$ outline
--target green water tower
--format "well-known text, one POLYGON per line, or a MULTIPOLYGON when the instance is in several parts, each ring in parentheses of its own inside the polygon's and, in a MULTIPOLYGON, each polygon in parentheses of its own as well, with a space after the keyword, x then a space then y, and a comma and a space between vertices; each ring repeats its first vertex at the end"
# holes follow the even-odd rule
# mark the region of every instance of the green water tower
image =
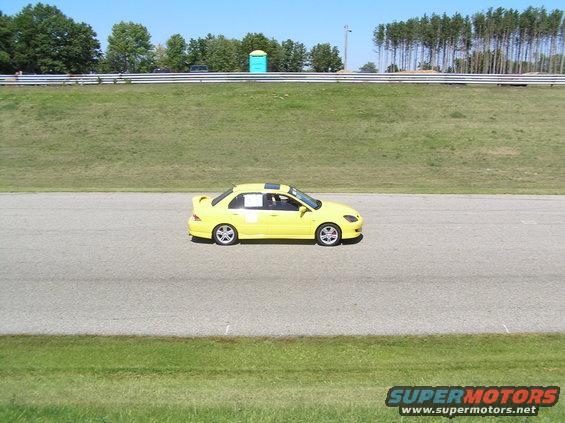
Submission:
POLYGON ((267 55, 264 51, 260 50, 253 50, 249 55, 249 73, 262 73, 267 72, 267 66, 268 62, 267 55))

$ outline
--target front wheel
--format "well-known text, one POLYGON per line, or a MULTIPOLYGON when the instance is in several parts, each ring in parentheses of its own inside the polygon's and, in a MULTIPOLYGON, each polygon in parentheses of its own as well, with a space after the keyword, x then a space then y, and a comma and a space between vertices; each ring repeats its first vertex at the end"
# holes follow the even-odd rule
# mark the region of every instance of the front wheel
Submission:
POLYGON ((339 227, 334 224, 327 223, 322 225, 317 229, 316 234, 316 240, 319 245, 326 246, 334 246, 339 244, 341 240, 341 232, 339 227))
POLYGON ((221 224, 216 227, 213 232, 213 238, 216 243, 220 245, 232 245, 236 243, 238 239, 237 231, 234 227, 228 224, 221 224))

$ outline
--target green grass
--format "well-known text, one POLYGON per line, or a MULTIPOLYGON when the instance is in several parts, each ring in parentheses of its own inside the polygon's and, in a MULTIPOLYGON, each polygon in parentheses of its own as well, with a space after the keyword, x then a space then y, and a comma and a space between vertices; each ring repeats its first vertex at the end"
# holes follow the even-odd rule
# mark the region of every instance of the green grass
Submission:
POLYGON ((565 193, 565 87, 503 87, 423 85, 318 84, 207 84, 46 87, 1 87, 0 92, 0 191, 185 191, 220 190, 238 182, 277 181, 295 184, 305 189, 319 191, 466 193, 565 193))
MULTIPOLYGON (((181 338, 0 336, 0 421, 96 422, 121 421, 288 421, 299 422, 322 421, 399 421, 398 411, 384 406, 387 388, 397 385, 563 385, 565 373, 565 336, 560 334, 544 335, 490 335, 468 336, 295 338, 283 339, 257 338, 181 338)), ((565 408, 562 401, 552 408, 542 409, 536 422, 565 421, 565 408)))

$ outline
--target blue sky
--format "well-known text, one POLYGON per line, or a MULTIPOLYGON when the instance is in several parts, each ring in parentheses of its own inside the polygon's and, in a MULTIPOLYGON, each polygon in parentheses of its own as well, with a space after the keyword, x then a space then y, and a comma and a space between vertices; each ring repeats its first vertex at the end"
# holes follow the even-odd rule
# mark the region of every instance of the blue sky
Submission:
MULTIPOLYGON (((213 0, 186 1, 178 0, 97 0, 93 1, 71 0, 43 0, 44 3, 55 5, 73 19, 89 23, 97 33, 104 48, 113 24, 122 20, 142 23, 149 29, 154 44, 163 43, 172 33, 180 33, 186 38, 203 36, 210 33, 239 38, 248 32, 262 32, 279 40, 290 38, 304 43, 309 47, 319 42, 329 42, 343 50, 343 25, 348 23, 352 30, 349 39, 349 69, 356 69, 368 61, 376 61, 372 43, 372 32, 376 25, 434 12, 451 14, 457 11, 463 14, 468 14, 491 7, 500 7, 523 9, 529 6, 544 6, 549 9, 563 8, 564 0, 528 1, 517 0, 496 2, 478 0, 468 1, 410 0, 382 1, 360 0, 324 0, 320 1, 308 0, 213 0)), ((0 0, 0 10, 7 14, 17 13, 24 5, 35 1, 0 0)))

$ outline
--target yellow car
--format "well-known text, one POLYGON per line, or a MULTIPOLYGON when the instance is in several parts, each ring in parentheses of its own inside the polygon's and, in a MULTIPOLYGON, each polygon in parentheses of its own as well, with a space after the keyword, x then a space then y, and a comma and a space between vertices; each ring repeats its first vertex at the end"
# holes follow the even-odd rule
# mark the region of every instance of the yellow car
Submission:
POLYGON ((235 186, 213 199, 207 196, 198 196, 193 199, 193 211, 188 223, 188 233, 194 237, 212 239, 219 245, 231 245, 242 239, 263 239, 270 238, 293 239, 315 239, 321 246, 334 246, 340 243, 342 239, 351 239, 361 236, 363 220, 357 211, 345 205, 333 202, 317 200, 293 187, 285 185, 268 183, 264 184, 244 184, 235 186))

